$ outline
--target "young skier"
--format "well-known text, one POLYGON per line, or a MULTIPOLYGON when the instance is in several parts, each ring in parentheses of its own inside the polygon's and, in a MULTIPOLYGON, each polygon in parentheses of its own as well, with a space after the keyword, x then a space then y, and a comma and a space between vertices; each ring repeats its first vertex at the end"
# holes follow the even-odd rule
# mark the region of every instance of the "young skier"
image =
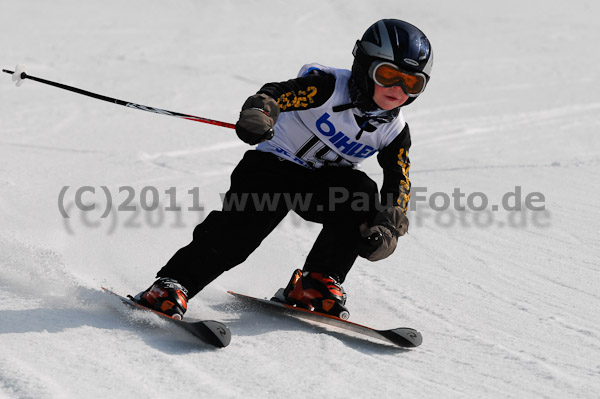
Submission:
POLYGON ((373 262, 385 258, 394 251, 398 238, 407 232, 408 224, 406 214, 410 193, 408 150, 411 144, 409 129, 400 108, 413 102, 424 90, 430 78, 433 59, 431 45, 423 32, 408 22, 386 18, 373 24, 356 43, 353 51, 354 59, 351 71, 312 64, 302 67, 297 78, 284 82, 266 84, 243 104, 236 130, 238 138, 251 145, 260 145, 246 153, 231 175, 231 186, 225 197, 223 210, 211 212, 194 230, 192 242, 178 251, 157 274, 158 281, 134 298, 141 304, 180 319, 187 308, 187 301, 224 272, 243 262, 292 209, 306 220, 322 224, 322 229, 307 258, 302 270, 295 270, 284 292, 285 302, 347 319, 346 294, 341 286, 358 255, 373 262), (378 152, 377 159, 383 170, 383 183, 379 194, 376 182, 356 168, 361 161, 378 152), (243 198, 239 207, 228 206, 243 198))

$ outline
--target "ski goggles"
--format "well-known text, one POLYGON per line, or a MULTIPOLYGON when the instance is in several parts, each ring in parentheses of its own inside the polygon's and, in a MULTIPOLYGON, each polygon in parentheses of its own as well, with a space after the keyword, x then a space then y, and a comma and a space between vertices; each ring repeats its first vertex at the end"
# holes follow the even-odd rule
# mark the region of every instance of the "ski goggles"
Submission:
POLYGON ((382 62, 378 63, 373 63, 370 68, 369 73, 374 82, 380 86, 385 87, 401 86, 405 93, 410 97, 416 97, 424 91, 427 82, 426 77, 424 74, 416 72, 408 72, 400 70, 396 65, 386 62, 382 62))

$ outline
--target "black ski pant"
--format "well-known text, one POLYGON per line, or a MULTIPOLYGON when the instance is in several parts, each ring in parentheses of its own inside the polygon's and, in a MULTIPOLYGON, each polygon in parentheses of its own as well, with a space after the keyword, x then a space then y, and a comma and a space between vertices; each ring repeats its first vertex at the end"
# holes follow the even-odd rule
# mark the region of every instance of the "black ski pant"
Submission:
POLYGON ((231 175, 231 185, 223 200, 223 210, 211 212, 204 221, 194 229, 192 242, 179 250, 158 273, 157 277, 171 277, 188 289, 190 299, 222 273, 244 262, 292 209, 306 221, 321 223, 323 227, 306 260, 304 270, 324 273, 337 277, 342 283, 358 256, 357 244, 361 237, 360 226, 375 216, 378 197, 377 184, 363 172, 347 167, 325 167, 317 169, 309 169, 278 157, 273 154, 252 150, 246 153, 231 175))

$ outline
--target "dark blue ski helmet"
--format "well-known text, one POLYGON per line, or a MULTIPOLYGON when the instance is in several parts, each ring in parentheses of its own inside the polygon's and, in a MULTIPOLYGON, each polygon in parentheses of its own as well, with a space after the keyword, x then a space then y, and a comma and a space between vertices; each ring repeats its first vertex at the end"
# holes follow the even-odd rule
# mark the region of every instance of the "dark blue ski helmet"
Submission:
MULTIPOLYGON (((407 72, 418 73, 425 75, 426 81, 430 79, 433 61, 433 54, 430 42, 422 31, 410 23, 395 19, 384 19, 377 22, 367 29, 361 39, 357 41, 353 51, 354 59, 352 67, 352 77, 362 93, 372 99, 374 92, 374 82, 369 73, 375 63, 388 62, 407 72)), ((405 105, 415 100, 417 96, 409 98, 405 105)))

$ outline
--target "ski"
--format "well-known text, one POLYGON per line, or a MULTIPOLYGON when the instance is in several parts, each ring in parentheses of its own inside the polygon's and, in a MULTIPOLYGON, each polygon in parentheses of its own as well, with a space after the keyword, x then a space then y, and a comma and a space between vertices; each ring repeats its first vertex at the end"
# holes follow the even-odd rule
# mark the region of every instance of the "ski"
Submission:
POLYGON ((204 342, 212 345, 216 347, 224 347, 228 346, 231 340, 231 333, 228 327, 224 324, 220 322, 211 320, 198 320, 190 319, 180 320, 156 311, 139 304, 126 297, 120 295, 105 287, 100 287, 106 292, 120 299, 121 302, 132 308, 153 313, 172 324, 183 329, 204 342))
POLYGON ((257 305, 264 309, 296 318, 317 322, 342 329, 387 342, 403 348, 412 348, 421 345, 422 341, 422 336, 417 330, 410 328, 397 328, 386 330, 379 330, 352 322, 333 316, 308 310, 283 303, 277 300, 277 296, 281 294, 283 289, 280 289, 273 300, 262 299, 230 291, 227 292, 239 300, 252 304, 257 305))

